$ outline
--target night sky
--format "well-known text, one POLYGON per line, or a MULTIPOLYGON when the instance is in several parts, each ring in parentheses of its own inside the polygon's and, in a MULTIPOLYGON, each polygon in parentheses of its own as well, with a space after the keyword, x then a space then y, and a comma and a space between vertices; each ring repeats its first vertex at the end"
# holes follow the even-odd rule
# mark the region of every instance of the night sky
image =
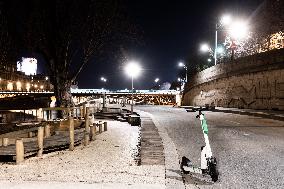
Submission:
MULTIPOLYGON (((231 13, 234 15, 246 18, 261 4, 262 0, 202 0, 198 1, 180 0, 176 1, 156 0, 146 0, 142 1, 134 0, 128 0, 125 4, 129 18, 135 24, 143 31, 143 45, 130 49, 128 53, 134 59, 139 61, 143 68, 143 74, 135 80, 135 89, 147 89, 153 86, 155 77, 159 77, 161 82, 171 82, 176 79, 179 69, 177 66, 178 61, 182 61, 187 57, 189 53, 198 53, 199 44, 202 42, 211 42, 213 45, 214 35, 214 30, 216 19, 224 13, 231 13)), ((119 89, 130 88, 130 79, 123 73, 123 66, 120 60, 110 62, 102 61, 86 66, 82 73, 78 78, 79 88, 99 88, 104 87, 112 89, 119 89), (101 75, 108 79, 106 87, 100 80, 101 75)))

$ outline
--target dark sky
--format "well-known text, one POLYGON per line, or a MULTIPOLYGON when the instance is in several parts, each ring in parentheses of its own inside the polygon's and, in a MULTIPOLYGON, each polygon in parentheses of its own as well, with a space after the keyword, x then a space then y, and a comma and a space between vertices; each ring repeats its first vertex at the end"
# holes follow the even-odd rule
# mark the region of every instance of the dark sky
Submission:
MULTIPOLYGON (((174 0, 170 1, 164 0, 126 0, 125 5, 130 20, 143 32, 144 45, 129 49, 128 54, 138 60, 143 68, 143 72, 141 76, 135 80, 135 89, 147 89, 152 86, 156 77, 160 78, 161 82, 170 82, 176 79, 178 71, 177 62, 186 58, 189 53, 198 53, 199 44, 202 42, 213 42, 214 38, 214 30, 216 19, 224 13, 230 13, 237 17, 242 17, 246 18, 261 4, 262 0, 200 0, 196 1, 184 0, 174 0)), ((85 67, 78 80, 80 88, 100 88, 104 86, 100 79, 101 76, 107 77, 108 81, 105 88, 118 89, 130 88, 130 79, 124 74, 120 60, 110 62, 104 61, 98 61, 85 67)))

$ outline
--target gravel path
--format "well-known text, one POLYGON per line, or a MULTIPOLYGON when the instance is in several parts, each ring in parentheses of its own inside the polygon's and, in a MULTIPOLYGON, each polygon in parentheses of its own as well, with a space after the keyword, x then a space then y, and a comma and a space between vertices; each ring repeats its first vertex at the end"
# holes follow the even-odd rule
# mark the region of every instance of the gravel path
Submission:
POLYGON ((0 186, 7 186, 4 188, 12 188, 16 189, 25 187, 32 188, 38 184, 43 187, 47 185, 58 187, 66 188, 66 185, 80 185, 84 184, 83 188, 87 188, 92 185, 102 188, 119 188, 120 185, 123 189, 131 187, 136 188, 142 187, 143 188, 164 188, 165 182, 165 170, 163 165, 145 165, 139 166, 135 165, 133 155, 136 151, 136 147, 138 135, 138 127, 132 127, 127 123, 123 123, 115 121, 108 121, 108 131, 96 136, 96 140, 90 143, 87 147, 81 146, 76 147, 74 151, 63 151, 51 153, 43 156, 43 158, 32 158, 28 159, 23 163, 19 165, 11 164, 0 164, 0 186))

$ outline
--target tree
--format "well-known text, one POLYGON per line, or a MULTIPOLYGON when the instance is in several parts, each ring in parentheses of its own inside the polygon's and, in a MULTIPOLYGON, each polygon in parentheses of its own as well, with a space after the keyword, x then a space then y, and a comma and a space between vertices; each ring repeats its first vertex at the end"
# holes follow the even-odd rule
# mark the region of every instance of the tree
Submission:
MULTIPOLYGON (((23 47, 29 50, 29 52, 40 54, 44 57, 49 73, 51 82, 54 86, 54 91, 57 101, 57 106, 68 106, 72 105, 72 101, 70 89, 72 82, 74 82, 85 65, 93 61, 104 54, 106 50, 118 45, 123 44, 123 42, 132 40, 135 32, 135 28, 127 22, 126 16, 123 12, 119 1, 115 0, 109 0, 105 1, 97 0, 87 0, 81 1, 77 0, 53 0, 45 1, 31 0, 22 4, 27 11, 24 17, 20 19, 22 26, 21 31, 17 34, 21 36, 23 47)), ((11 6, 19 6, 19 3, 11 3, 11 6)))

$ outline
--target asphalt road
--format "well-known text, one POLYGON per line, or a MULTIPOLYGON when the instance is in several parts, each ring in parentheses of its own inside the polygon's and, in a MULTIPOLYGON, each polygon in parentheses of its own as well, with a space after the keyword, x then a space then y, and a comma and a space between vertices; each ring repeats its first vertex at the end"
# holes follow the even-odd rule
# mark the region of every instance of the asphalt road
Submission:
MULTIPOLYGON (((284 188, 284 122, 268 119, 259 118, 250 116, 205 111, 205 116, 207 120, 209 131, 209 137, 213 155, 217 158, 218 164, 218 169, 220 174, 219 179, 216 183, 211 182, 209 178, 198 175, 184 175, 184 183, 186 188, 192 188, 193 185, 196 188, 284 188)), ((195 118, 198 112, 186 112, 184 109, 161 106, 138 106, 137 109, 151 113, 154 117, 166 130, 168 135, 175 145, 179 157, 185 156, 192 160, 195 165, 200 165, 200 147, 205 144, 199 120, 195 118)))

